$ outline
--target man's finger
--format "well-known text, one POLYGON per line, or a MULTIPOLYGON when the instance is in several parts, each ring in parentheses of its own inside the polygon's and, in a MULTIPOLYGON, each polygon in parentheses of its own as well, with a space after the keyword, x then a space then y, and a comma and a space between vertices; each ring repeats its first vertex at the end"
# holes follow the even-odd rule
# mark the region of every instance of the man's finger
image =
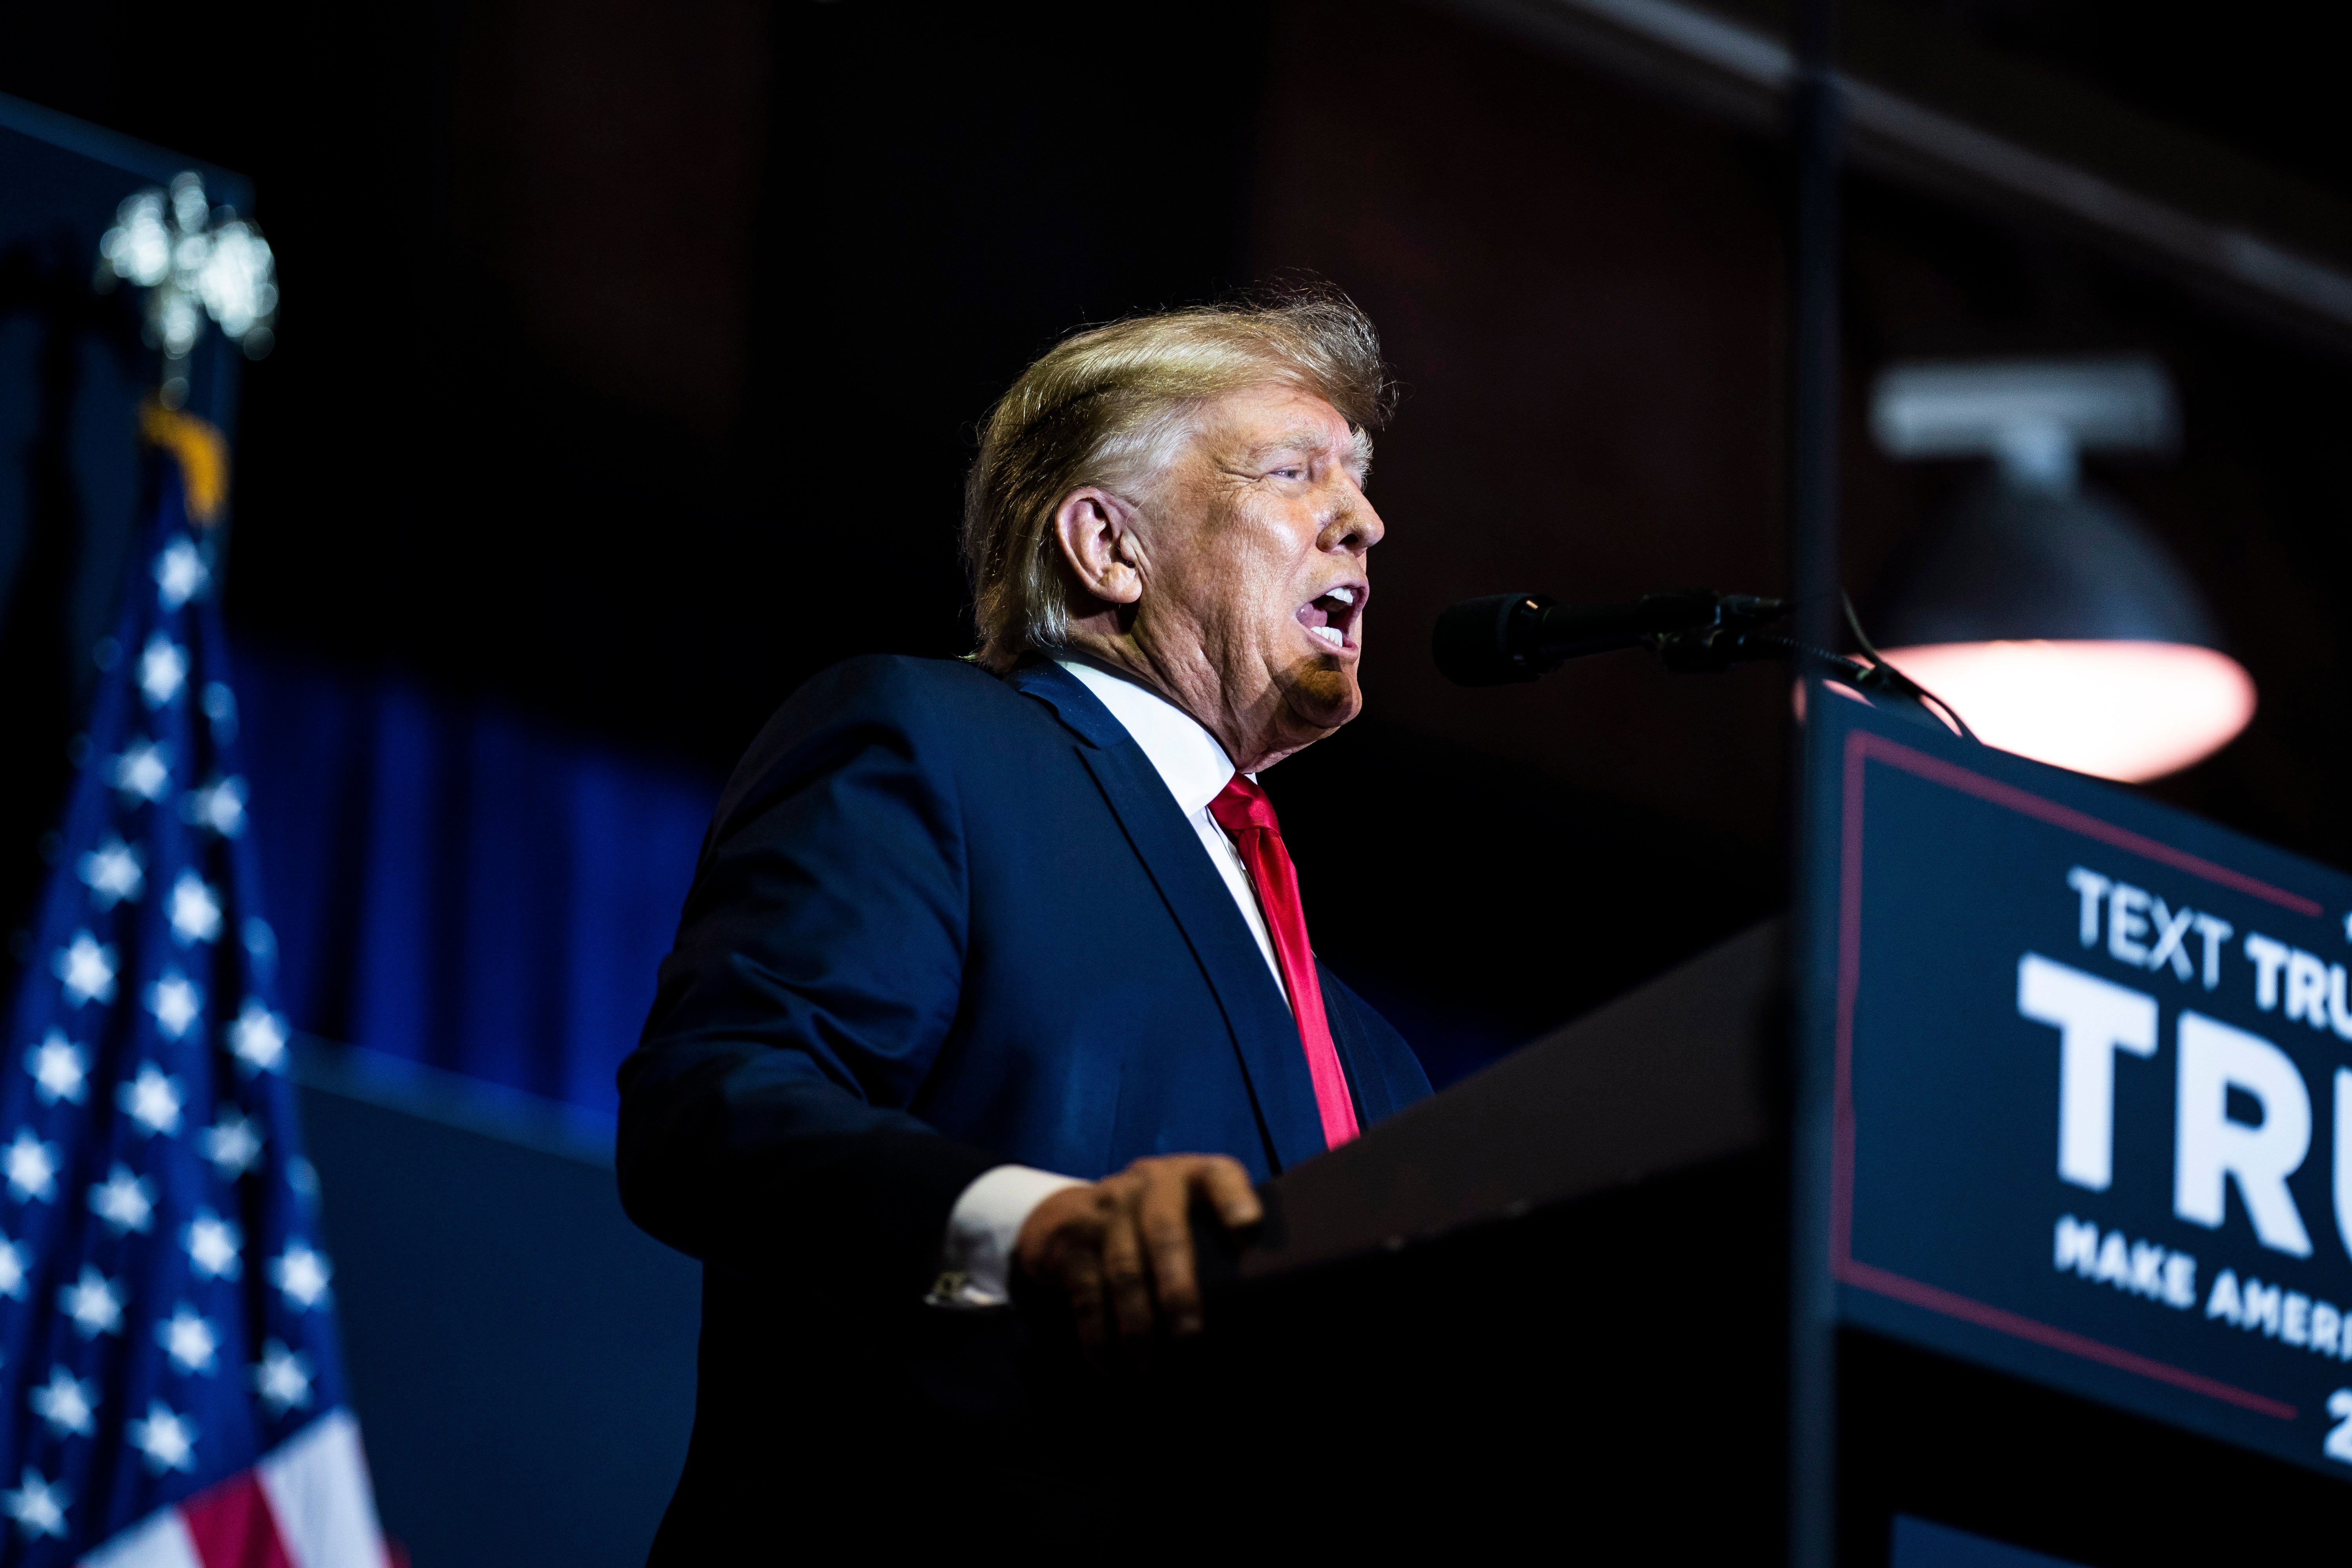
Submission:
POLYGON ((1101 1262, 1108 1303, 1119 1334, 1133 1340, 1150 1335, 1155 1321, 1150 1282, 1137 1226, 1131 1196, 1108 1221, 1101 1240, 1101 1262))
POLYGON ((1189 1218, 1193 1183, 1180 1175, 1149 1184, 1143 1193, 1137 1219, 1149 1257, 1159 1306, 1172 1332, 1182 1336, 1199 1332, 1202 1318, 1189 1218))
POLYGON ((1070 1307, 1074 1325, 1082 1345, 1090 1352, 1099 1350, 1109 1337, 1105 1310, 1104 1284, 1097 1258, 1089 1247, 1076 1245, 1064 1247, 1056 1260, 1064 1291, 1070 1307))
POLYGON ((1263 1205, 1244 1168, 1230 1158, 1221 1157, 1206 1161, 1193 1178, 1199 1188, 1210 1200, 1227 1227, 1237 1227, 1255 1224, 1263 1217, 1263 1205))

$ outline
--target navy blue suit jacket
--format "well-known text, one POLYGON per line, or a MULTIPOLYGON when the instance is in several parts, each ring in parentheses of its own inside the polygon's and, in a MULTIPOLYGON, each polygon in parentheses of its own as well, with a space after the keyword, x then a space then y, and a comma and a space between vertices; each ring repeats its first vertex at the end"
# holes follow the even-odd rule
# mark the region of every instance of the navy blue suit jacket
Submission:
MULTIPOLYGON (((707 1264, 698 1463, 716 1443, 743 1442, 751 1410, 720 1420, 762 1356, 804 1403, 820 1374, 775 1365, 772 1324, 857 1322, 870 1360, 898 1356, 888 1335, 954 1332, 902 1318, 929 1281, 951 1205, 974 1177, 1005 1161, 1095 1179, 1149 1153, 1227 1152, 1262 1179, 1321 1151, 1320 1121, 1295 1021, 1223 880, 1143 751, 1082 683, 1043 658, 1000 679, 962 662, 866 657, 834 667, 810 682, 768 723, 722 795, 641 1045, 623 1066, 619 1168, 625 1205, 641 1226, 707 1264)), ((1402 1038, 1327 969, 1320 976, 1336 1044, 1366 1127, 1430 1092, 1427 1079, 1402 1038)), ((838 1397, 872 1404, 871 1390, 844 1385, 838 1397)), ((1301 870, 1311 921, 1316 888, 1311 866, 1301 870)))
MULTIPOLYGON (((919 1291, 956 1195, 989 1165, 1013 1161, 1090 1180, 1154 1152, 1224 1152, 1262 1179, 1323 1149, 1319 1116, 1293 1017, 1225 884, 1144 752, 1085 687, 1051 661, 1031 660, 1003 680, 961 662, 871 657, 833 667, 801 690, 758 738, 721 798, 640 1048, 624 1066, 620 1169, 630 1212, 656 1236, 707 1261, 756 1272, 826 1263, 824 1241, 847 1238, 861 1256, 899 1255, 919 1291), (830 1215, 793 1214, 803 1178, 830 1215), (771 1208, 766 1225, 742 1226, 745 1202, 771 1208)), ((1430 1092, 1426 1078, 1402 1039, 1327 969, 1320 972, 1335 1038, 1366 1126, 1430 1092)))

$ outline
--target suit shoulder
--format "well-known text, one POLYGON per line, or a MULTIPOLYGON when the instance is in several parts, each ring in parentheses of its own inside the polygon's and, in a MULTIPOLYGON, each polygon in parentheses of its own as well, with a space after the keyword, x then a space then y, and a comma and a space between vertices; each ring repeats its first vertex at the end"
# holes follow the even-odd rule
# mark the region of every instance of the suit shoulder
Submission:
POLYGON ((842 660, 809 679, 774 712, 751 749, 754 753, 769 750, 772 742, 792 740, 845 725, 877 725, 911 736, 945 737, 965 728, 995 729, 1034 706, 992 674, 962 660, 870 654, 842 660))
POLYGON ((942 705, 985 703, 996 699, 1015 696, 997 678, 975 665, 961 659, 878 654, 850 657, 824 668, 805 681, 783 705, 782 712, 812 703, 863 702, 919 710, 942 705))
POLYGON ((873 654, 842 660, 809 679, 772 716, 741 758, 726 795, 730 805, 813 767, 823 772, 833 759, 877 745, 901 754, 915 766, 955 766, 960 757, 977 749, 996 755, 1026 732, 1046 740, 1055 728, 1050 713, 990 673, 961 660, 873 654))

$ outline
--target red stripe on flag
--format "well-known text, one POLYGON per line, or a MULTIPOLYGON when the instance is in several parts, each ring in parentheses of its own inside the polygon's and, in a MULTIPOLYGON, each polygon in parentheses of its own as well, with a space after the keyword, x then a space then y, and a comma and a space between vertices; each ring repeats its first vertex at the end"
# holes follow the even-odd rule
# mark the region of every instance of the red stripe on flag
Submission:
POLYGON ((215 1485, 179 1506, 182 1519, 204 1568, 293 1568, 256 1471, 248 1469, 215 1485))

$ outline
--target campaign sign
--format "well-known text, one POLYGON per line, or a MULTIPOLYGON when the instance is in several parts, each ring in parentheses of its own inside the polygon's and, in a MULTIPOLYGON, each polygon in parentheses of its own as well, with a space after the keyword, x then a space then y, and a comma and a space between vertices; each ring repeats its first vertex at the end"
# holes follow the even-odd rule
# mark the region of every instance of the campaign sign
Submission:
POLYGON ((1835 868, 1817 887, 1813 951, 1834 1052, 1828 1261, 1843 1321, 2352 1479, 2352 879, 2097 781, 2024 761, 1863 704, 1827 699, 1816 703, 1815 847, 1835 868))

